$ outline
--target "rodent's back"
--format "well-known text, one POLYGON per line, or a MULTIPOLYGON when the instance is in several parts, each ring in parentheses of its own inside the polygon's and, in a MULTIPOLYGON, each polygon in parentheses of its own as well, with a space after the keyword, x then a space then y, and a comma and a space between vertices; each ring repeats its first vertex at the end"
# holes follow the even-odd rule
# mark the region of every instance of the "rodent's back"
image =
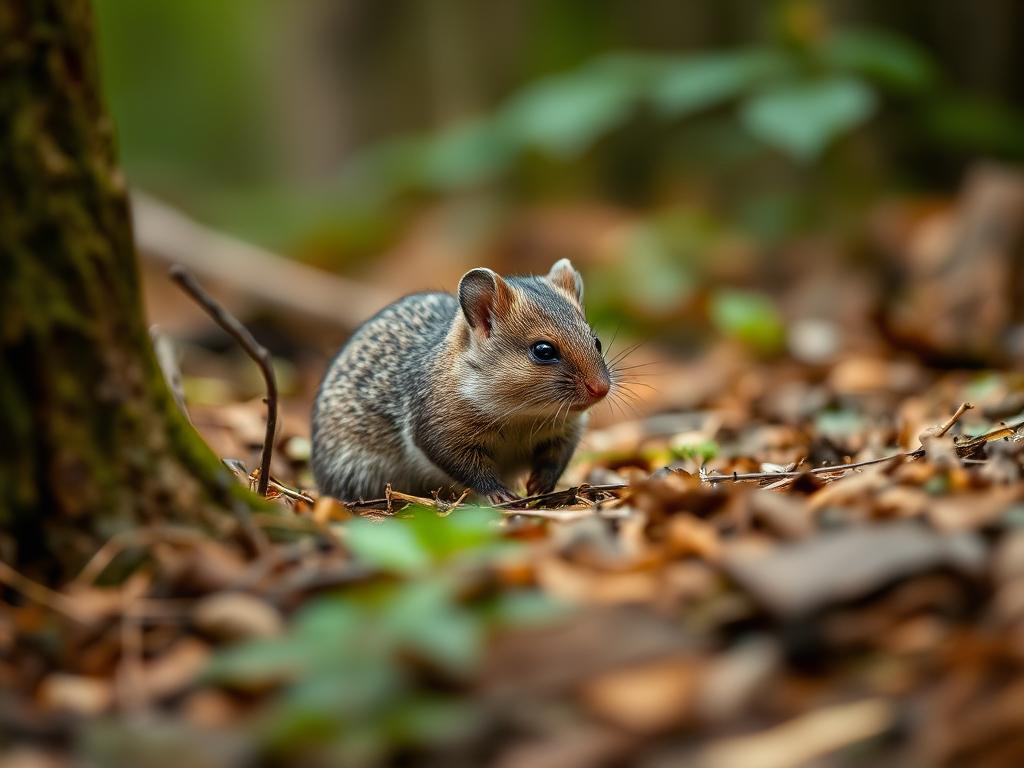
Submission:
MULTIPOLYGON (((321 492, 341 498, 358 498, 380 493, 376 483, 380 466, 393 463, 404 452, 403 435, 408 434, 410 419, 416 412, 437 357, 441 352, 459 307, 458 300, 449 293, 431 292, 410 295, 386 307, 360 327, 331 362, 317 396, 313 412, 312 451, 314 475, 321 492)), ((395 477, 396 483, 412 478, 395 477)))

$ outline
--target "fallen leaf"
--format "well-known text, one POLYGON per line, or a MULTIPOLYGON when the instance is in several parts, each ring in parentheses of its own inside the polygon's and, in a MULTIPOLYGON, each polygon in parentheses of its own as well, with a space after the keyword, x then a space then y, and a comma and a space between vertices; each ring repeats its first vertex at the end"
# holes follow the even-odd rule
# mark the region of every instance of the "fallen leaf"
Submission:
POLYGON ((813 711, 764 732, 730 738, 710 745, 699 757, 696 764, 699 768, 792 768, 812 763, 843 748, 883 734, 894 726, 896 715, 892 703, 882 699, 869 699, 852 703, 835 705, 813 711))
POLYGON ((630 732, 648 734, 663 731, 686 722, 693 717, 694 701, 700 677, 700 662, 691 656, 672 659, 664 659, 605 674, 585 685, 581 693, 585 705, 598 716, 630 732))
POLYGON ((278 610, 265 601, 249 594, 238 592, 224 592, 214 594, 201 599, 196 605, 193 612, 193 620, 197 628, 212 638, 231 641, 280 635, 283 629, 283 620, 278 610))
POLYGON ((726 548, 723 560, 725 571, 762 604, 774 613, 786 616, 805 613, 821 607, 862 597, 901 578, 945 566, 973 576, 977 576, 985 563, 986 551, 982 540, 971 534, 944 536, 915 523, 901 521, 847 529, 824 534, 808 541, 779 547, 766 553, 738 544, 726 548))

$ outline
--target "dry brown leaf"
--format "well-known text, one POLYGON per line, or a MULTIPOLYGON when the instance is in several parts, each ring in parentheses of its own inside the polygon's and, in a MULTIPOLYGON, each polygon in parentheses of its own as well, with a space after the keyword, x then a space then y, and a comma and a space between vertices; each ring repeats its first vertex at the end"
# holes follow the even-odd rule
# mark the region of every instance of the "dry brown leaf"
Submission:
POLYGON ((629 732, 648 734, 666 730, 687 722, 693 717, 695 695, 699 684, 701 664, 699 660, 691 657, 681 657, 673 659, 664 659, 602 675, 584 686, 581 693, 584 704, 598 716, 629 732))
POLYGON ((768 609, 781 615, 797 615, 828 605, 839 604, 868 594, 901 578, 929 571, 938 567, 950 567, 975 576, 979 574, 985 561, 986 551, 983 542, 974 535, 942 536, 914 522, 889 522, 853 527, 836 532, 829 532, 801 543, 780 547, 766 553, 753 551, 742 543, 725 548, 723 564, 727 573, 768 609))
POLYGON ((696 712, 701 721, 711 723, 724 723, 740 716, 763 691, 777 673, 781 660, 779 650, 773 642, 763 637, 742 644, 710 659, 704 668, 696 700, 696 712))
POLYGON ((869 699, 851 703, 835 705, 813 711, 761 733, 735 737, 711 744, 699 758, 696 764, 701 768, 794 768, 812 763, 836 751, 865 740, 882 735, 895 725, 896 713, 892 704, 884 699, 869 699))
POLYGON ((175 643, 167 650, 150 662, 142 665, 135 680, 146 697, 160 699, 176 694, 193 684, 198 674, 205 667, 212 653, 207 645, 193 638, 185 637, 175 643))
POLYGON ((666 521, 665 543, 668 548, 673 554, 684 557, 694 555, 702 558, 711 562, 717 561, 720 555, 721 547, 718 534, 714 526, 692 515, 680 514, 673 516, 666 521))
POLYGON ((248 594, 239 592, 224 592, 210 595, 200 600, 196 605, 193 612, 193 620, 197 628, 212 638, 229 641, 276 636, 282 632, 284 623, 279 611, 264 600, 248 594))
POLYGON ((69 712, 81 715, 98 715, 108 710, 113 701, 113 689, 110 680, 62 673, 54 673, 47 676, 41 683, 37 694, 40 705, 49 710, 69 712))

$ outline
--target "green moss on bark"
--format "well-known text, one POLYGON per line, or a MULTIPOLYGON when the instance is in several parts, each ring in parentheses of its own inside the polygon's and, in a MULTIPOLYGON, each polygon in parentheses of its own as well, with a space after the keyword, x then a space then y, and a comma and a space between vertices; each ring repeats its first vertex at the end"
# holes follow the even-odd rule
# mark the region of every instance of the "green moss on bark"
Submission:
POLYGON ((219 528, 231 519, 216 513, 235 504, 252 502, 177 410, 156 363, 144 322, 125 184, 115 162, 110 121, 99 98, 91 12, 87 0, 0 0, 0 493, 0 557, 38 575, 57 580, 73 574, 105 538, 130 526, 165 521, 219 528))

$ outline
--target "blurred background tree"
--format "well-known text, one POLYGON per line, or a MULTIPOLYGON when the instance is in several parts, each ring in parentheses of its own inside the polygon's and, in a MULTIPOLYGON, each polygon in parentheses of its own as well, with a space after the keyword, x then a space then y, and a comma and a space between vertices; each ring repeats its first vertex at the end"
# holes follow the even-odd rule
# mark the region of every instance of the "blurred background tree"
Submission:
POLYGON ((762 298, 832 263, 856 261, 874 282, 871 294, 891 292, 877 234, 909 231, 910 218, 885 214, 887 201, 912 202, 919 212, 946 202, 970 165, 983 158, 1014 162, 1024 159, 1023 8, 1014 3, 882 2, 875 0, 684 3, 552 0, 478 3, 471 0, 278 3, 262 0, 125 3, 98 0, 104 76, 129 179, 211 225, 320 267, 348 273, 391 294, 450 286, 465 267, 481 262, 512 272, 543 269, 558 257, 572 256, 587 275, 589 308, 599 325, 688 344, 715 329, 769 355, 783 349, 786 319, 832 309, 824 297, 781 312, 762 298))
POLYGON ((465 0, 280 4, 264 0, 185 1, 129 4, 100 0, 99 5, 105 77, 129 175, 139 184, 163 194, 219 226, 286 250, 316 250, 325 261, 381 247, 410 193, 489 188, 514 199, 595 196, 635 205, 691 198, 714 202, 736 222, 764 236, 822 222, 823 191, 856 199, 883 184, 947 186, 958 179, 965 162, 980 153, 1019 159, 1024 153, 1024 122, 1016 106, 1024 95, 1024 9, 1012 2, 989 2, 984 7, 952 2, 883 3, 876 0, 690 3, 558 0, 481 3, 465 0))

